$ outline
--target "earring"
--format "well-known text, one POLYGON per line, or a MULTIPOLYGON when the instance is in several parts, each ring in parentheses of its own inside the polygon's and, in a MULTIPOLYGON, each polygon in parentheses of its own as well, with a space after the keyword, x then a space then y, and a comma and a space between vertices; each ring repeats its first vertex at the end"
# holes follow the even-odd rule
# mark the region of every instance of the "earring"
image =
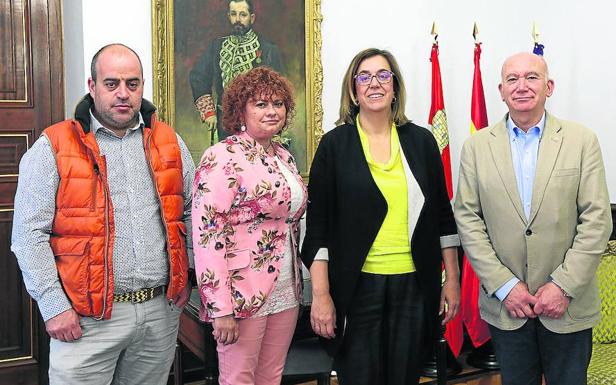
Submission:
POLYGON ((240 131, 244 132, 246 131, 246 127, 243 123, 240 128, 240 131))
POLYGON ((396 102, 397 99, 395 95, 394 96, 392 100, 392 104, 396 102))

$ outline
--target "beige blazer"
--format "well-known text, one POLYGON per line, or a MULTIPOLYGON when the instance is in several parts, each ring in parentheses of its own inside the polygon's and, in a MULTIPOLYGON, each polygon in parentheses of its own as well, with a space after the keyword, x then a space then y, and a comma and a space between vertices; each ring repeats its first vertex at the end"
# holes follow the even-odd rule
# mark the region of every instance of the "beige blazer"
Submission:
POLYGON ((549 330, 560 333, 568 333, 592 327, 599 319, 600 304, 595 275, 598 264, 612 229, 611 213, 603 163, 598 140, 592 131, 578 124, 558 119, 546 113, 546 124, 540 141, 532 199, 530 218, 526 219, 517 186, 505 118, 498 123, 478 132, 466 140, 462 150, 459 180, 454 213, 463 247, 481 282, 479 302, 482 319, 504 331, 520 328, 527 320, 512 318, 494 293, 514 276, 527 284, 533 295, 541 285, 552 280, 572 296, 568 311, 559 319, 539 318, 549 330))

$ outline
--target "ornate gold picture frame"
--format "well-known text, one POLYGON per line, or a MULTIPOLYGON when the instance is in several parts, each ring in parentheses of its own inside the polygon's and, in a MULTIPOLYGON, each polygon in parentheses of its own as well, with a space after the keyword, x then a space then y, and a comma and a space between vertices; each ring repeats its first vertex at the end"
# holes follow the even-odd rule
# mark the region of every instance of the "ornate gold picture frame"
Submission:
MULTIPOLYGON (((221 39, 230 34, 231 26, 228 15, 229 1, 201 0, 152 0, 153 56, 153 98, 158 110, 158 118, 173 126, 183 138, 191 151, 194 159, 197 163, 202 153, 213 141, 195 106, 195 92, 190 80, 190 74, 214 40, 221 39)), ((301 174, 306 178, 317 145, 323 133, 322 126, 323 109, 322 102, 323 71, 321 61, 321 0, 255 0, 253 4, 255 17, 253 30, 264 41, 271 41, 279 50, 283 69, 279 70, 294 84, 297 105, 296 115, 285 134, 301 174)))

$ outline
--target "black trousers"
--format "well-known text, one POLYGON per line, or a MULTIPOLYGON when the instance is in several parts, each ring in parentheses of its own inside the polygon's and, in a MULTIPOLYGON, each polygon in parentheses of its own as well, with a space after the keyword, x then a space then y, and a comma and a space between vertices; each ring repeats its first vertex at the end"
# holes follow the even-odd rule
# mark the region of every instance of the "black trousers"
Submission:
POLYGON ((521 328, 514 330, 502 330, 490 325, 490 330, 496 355, 501 366, 502 385, 540 385, 542 374, 544 374, 547 385, 585 385, 587 381, 587 369, 591 358, 592 348, 592 328, 572 333, 560 334, 552 332, 543 326, 539 319, 529 319, 521 328))
POLYGON ((423 360, 424 300, 418 285, 416 273, 388 275, 361 273, 352 305, 347 314, 346 325, 341 348, 333 361, 340 385, 406 385, 418 383, 419 373, 423 360))

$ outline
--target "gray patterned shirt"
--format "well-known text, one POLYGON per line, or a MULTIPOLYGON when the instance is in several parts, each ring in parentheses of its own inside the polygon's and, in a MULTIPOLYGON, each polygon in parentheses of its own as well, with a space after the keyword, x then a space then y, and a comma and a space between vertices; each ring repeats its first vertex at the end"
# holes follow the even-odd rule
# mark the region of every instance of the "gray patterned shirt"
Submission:
MULTIPOLYGON (((159 202, 143 147, 143 118, 139 115, 139 124, 127 130, 126 134, 121 138, 102 126, 90 112, 91 128, 107 165, 109 186, 115 221, 115 235, 112 255, 114 279, 114 292, 118 294, 163 285, 168 282, 168 262, 164 227, 161 219, 159 202)), ((62 288, 49 242, 55 211, 55 198, 59 182, 59 177, 53 150, 46 136, 42 135, 25 154, 20 162, 19 179, 16 196, 11 249, 17 257, 27 290, 36 301, 45 321, 69 309, 71 305, 62 288)), ((182 158, 185 208, 183 219, 188 232, 187 242, 190 266, 194 266, 192 248, 190 215, 191 201, 191 192, 195 169, 191 155, 182 139, 177 136, 182 158)))

